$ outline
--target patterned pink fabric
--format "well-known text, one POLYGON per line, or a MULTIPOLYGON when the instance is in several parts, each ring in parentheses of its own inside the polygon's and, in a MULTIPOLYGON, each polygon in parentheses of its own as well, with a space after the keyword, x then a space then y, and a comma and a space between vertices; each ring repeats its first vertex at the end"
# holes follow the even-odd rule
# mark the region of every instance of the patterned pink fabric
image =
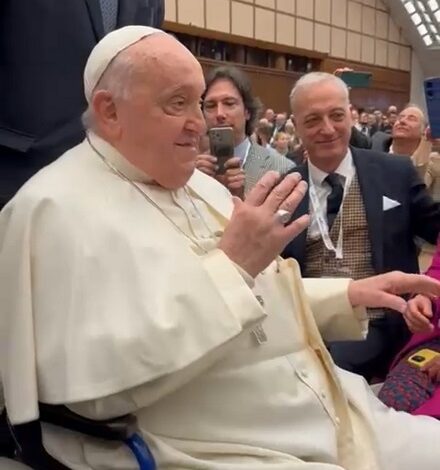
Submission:
MULTIPOLYGON (((440 299, 437 299, 434 304, 433 308, 434 312, 433 320, 432 321, 435 327, 433 331, 429 333, 422 333, 414 334, 404 349, 400 352, 393 365, 403 356, 408 352, 418 346, 432 339, 440 336, 440 329, 438 325, 440 318, 440 299)), ((436 251, 431 266, 425 274, 440 281, 440 237, 439 239, 436 251)))
MULTIPOLYGON (((440 330, 439 326, 440 316, 440 299, 437 299, 433 305, 434 314, 432 322, 436 328, 430 333, 424 333, 414 334, 403 350, 399 353, 392 366, 393 367, 410 351, 420 347, 434 339, 440 337, 440 330)), ((440 388, 438 385, 433 396, 421 406, 411 413, 414 415, 420 415, 431 416, 440 419, 440 388)), ((427 275, 440 281, 440 238, 438 239, 436 252, 431 265, 426 274, 427 275)))

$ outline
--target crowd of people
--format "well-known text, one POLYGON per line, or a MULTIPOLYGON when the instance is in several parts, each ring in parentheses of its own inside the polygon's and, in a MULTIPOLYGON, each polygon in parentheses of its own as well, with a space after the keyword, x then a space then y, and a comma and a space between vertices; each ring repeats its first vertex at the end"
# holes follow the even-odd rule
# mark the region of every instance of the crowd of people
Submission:
MULTIPOLYGON (((84 139, 61 150, 57 159, 30 178, 0 212, 0 371, 8 429, 16 439, 11 441, 21 461, 38 470, 35 450, 28 453, 20 440, 20 425, 39 422, 41 404, 64 405, 76 415, 99 423, 134 414, 136 430, 151 451, 158 468, 173 470, 415 470, 436 470, 440 456, 440 404, 439 277, 440 241, 427 277, 419 274, 421 262, 429 264, 440 233, 440 203, 437 190, 438 142, 432 138, 422 109, 410 104, 400 111, 391 106, 385 115, 354 110, 350 103, 350 90, 336 74, 311 71, 297 81, 289 95, 290 112, 263 112, 246 73, 231 65, 214 68, 205 76, 197 59, 171 35, 149 26, 126 26, 108 33, 92 48, 84 68, 84 139), (235 149, 219 175, 217 158, 209 153, 208 130, 217 127, 232 127, 235 149), (419 367, 415 358, 428 349, 435 358, 419 367), (377 396, 369 385, 384 381, 377 396)), ((136 469, 136 459, 125 445, 51 426, 43 426, 44 448, 64 468, 80 470, 136 469)))

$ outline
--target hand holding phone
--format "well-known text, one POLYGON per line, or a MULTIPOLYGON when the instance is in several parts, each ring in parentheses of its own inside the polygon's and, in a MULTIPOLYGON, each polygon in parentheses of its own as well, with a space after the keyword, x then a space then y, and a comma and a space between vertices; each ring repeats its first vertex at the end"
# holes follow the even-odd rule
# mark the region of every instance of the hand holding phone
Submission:
POLYGON ((200 171, 212 177, 216 177, 217 167, 217 158, 211 155, 207 154, 198 154, 196 161, 196 168, 200 171))
POLYGON ((225 173, 226 170, 225 163, 234 156, 234 136, 232 127, 218 127, 209 129, 208 133, 210 145, 210 151, 211 155, 217 158, 217 175, 221 175, 225 173))

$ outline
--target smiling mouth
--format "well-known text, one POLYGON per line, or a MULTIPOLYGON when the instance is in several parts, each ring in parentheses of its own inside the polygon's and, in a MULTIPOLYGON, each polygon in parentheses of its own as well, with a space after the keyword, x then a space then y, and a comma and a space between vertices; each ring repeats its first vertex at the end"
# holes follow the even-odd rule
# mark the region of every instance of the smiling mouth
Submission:
POLYGON ((338 138, 335 139, 327 141, 324 141, 316 142, 321 145, 331 144, 336 142, 340 139, 338 138))
POLYGON ((193 142, 189 142, 191 143, 177 143, 176 145, 180 147, 188 148, 192 148, 196 149, 197 148, 197 144, 193 142))

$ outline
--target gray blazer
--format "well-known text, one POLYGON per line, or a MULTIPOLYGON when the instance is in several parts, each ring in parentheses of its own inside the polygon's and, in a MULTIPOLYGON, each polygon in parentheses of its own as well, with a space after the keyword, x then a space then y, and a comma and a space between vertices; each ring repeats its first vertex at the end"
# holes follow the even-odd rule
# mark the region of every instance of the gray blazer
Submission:
POLYGON ((252 142, 247 159, 244 166, 245 176, 245 189, 244 187, 245 194, 250 190, 267 171, 276 171, 283 175, 295 167, 295 163, 285 157, 273 154, 267 149, 257 144, 253 143, 252 142))

